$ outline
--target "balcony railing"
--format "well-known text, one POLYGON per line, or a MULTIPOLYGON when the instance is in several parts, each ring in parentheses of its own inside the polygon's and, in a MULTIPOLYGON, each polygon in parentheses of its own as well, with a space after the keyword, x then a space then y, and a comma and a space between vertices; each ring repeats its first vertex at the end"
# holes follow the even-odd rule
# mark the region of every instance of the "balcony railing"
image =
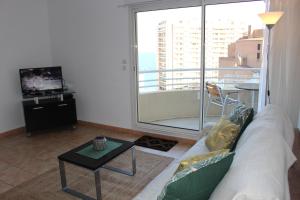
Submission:
MULTIPOLYGON (((204 126, 215 122, 222 114, 220 107, 212 105, 207 109, 209 100, 209 96, 207 92, 203 92, 203 101, 200 101, 200 91, 202 87, 200 78, 201 74, 201 70, 198 68, 186 68, 182 69, 150 70, 139 72, 138 118, 139 121, 148 123, 157 124, 163 123, 164 125, 199 130, 200 107, 203 106, 203 112, 205 112, 204 121, 204 126)), ((259 84, 259 77, 261 70, 260 68, 232 67, 227 67, 225 68, 206 68, 205 75, 205 81, 212 82, 218 84, 222 89, 223 94, 227 94, 231 97, 248 106, 253 107, 256 111, 258 99, 258 91, 240 90, 236 86, 241 83, 255 83, 259 84)), ((231 112, 233 105, 226 105, 225 114, 227 114, 231 112)))
MULTIPOLYGON (((180 69, 153 70, 139 71, 139 90, 141 93, 148 92, 155 92, 167 90, 180 90, 184 89, 195 90, 200 90, 201 86, 200 82, 201 69, 197 68, 184 68, 180 69)), ((205 81, 211 82, 215 83, 219 85, 224 89, 233 89, 235 84, 244 83, 259 83, 259 79, 261 68, 237 67, 224 67, 220 68, 205 68, 205 81)))

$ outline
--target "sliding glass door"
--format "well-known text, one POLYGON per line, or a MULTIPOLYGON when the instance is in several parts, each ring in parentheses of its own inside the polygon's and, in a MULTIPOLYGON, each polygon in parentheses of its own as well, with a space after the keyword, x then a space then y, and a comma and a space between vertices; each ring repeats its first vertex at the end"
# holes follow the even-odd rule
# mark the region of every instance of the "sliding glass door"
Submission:
POLYGON ((137 124, 159 127, 163 130, 171 127, 196 133, 204 127, 213 124, 223 115, 230 113, 233 105, 242 103, 257 108, 259 77, 262 58, 263 33, 262 26, 256 14, 264 12, 265 6, 264 1, 241 2, 224 4, 212 3, 201 6, 198 1, 192 6, 184 6, 184 1, 176 1, 181 2, 181 6, 175 7, 171 5, 156 6, 144 5, 134 10, 135 28, 135 36, 136 92, 137 124))
POLYGON ((205 112, 204 123, 204 127, 212 125, 223 115, 228 115, 236 104, 244 104, 257 110, 258 101, 259 79, 262 60, 263 30, 263 26, 257 14, 264 12, 265 6, 264 1, 256 1, 254 2, 247 2, 223 4, 211 5, 206 5, 205 38, 205 79, 204 108, 205 112))
POLYGON ((199 130, 200 102, 199 92, 200 88, 200 67, 201 45, 201 7, 189 7, 185 8, 171 9, 142 12, 137 13, 136 18, 138 51, 138 63, 137 67, 138 85, 138 121, 143 123, 154 124, 164 126, 195 130, 199 130))

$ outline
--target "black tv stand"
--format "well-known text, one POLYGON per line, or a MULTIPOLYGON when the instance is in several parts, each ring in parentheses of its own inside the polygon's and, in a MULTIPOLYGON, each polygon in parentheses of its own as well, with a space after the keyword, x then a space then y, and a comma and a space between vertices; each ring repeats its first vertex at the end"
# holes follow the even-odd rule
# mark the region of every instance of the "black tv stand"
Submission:
POLYGON ((51 97, 38 99, 37 103, 35 98, 35 100, 24 100, 23 105, 25 121, 27 135, 30 136, 32 132, 37 131, 60 127, 66 126, 70 126, 75 127, 76 123, 77 123, 76 104, 75 100, 72 94, 63 94, 63 98, 55 98, 51 97))

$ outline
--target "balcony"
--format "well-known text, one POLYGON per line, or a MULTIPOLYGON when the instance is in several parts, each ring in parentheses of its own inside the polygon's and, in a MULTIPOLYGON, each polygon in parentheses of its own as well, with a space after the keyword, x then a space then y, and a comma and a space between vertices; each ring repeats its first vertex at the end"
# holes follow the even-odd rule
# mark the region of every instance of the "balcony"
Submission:
MULTIPOLYGON (((139 122, 182 128, 186 129, 199 130, 200 124, 199 115, 200 117, 200 88, 202 88, 200 81, 201 70, 193 68, 186 68, 184 69, 162 70, 157 70, 139 71, 138 117, 139 122)), ((227 67, 225 68, 210 68, 206 69, 206 73, 205 82, 215 83, 221 88, 224 95, 229 94, 231 97, 248 106, 257 109, 258 95, 258 91, 251 90, 239 89, 237 86, 243 83, 251 83, 258 86, 259 80, 260 68, 238 67, 227 67)), ((217 121, 221 115, 221 108, 212 104, 204 116, 204 127, 211 125, 217 121)), ((204 94, 204 111, 206 110, 208 102, 208 94, 205 87, 204 94)), ((229 114, 232 110, 232 106, 226 106, 225 114, 229 114)))

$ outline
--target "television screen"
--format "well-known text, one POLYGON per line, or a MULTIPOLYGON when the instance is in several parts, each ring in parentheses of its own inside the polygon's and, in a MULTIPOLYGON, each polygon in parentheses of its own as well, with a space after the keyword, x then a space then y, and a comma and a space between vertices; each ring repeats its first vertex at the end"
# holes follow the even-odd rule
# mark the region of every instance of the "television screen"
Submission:
POLYGON ((20 69, 20 75, 22 91, 24 97, 30 97, 41 96, 51 94, 58 92, 61 92, 63 89, 63 85, 62 72, 61 67, 46 67, 44 68, 36 68, 20 69))

